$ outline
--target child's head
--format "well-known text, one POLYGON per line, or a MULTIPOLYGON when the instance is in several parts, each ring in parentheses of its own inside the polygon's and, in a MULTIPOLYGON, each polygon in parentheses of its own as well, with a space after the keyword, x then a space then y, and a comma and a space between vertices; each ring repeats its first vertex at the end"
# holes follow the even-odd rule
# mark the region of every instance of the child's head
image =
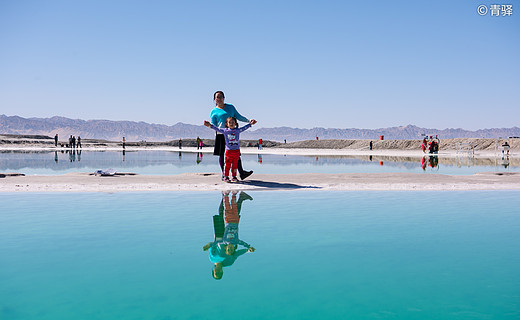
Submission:
POLYGON ((223 267, 222 263, 215 263, 215 265, 213 269, 212 270, 212 275, 214 279, 219 280, 222 278, 223 274, 223 267))
POLYGON ((234 254, 236 250, 236 246, 232 244, 227 244, 225 248, 225 251, 226 255, 232 255, 234 254))
POLYGON ((232 117, 228 117, 226 120, 226 127, 232 129, 233 129, 237 126, 237 122, 236 118, 232 117))

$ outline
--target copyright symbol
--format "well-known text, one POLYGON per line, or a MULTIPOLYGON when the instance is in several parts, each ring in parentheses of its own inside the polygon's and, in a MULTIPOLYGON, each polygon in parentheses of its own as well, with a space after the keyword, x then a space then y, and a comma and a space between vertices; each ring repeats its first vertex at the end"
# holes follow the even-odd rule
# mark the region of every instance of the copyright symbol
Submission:
POLYGON ((486 5, 479 5, 477 9, 478 14, 482 16, 486 15, 488 11, 488 9, 486 5))

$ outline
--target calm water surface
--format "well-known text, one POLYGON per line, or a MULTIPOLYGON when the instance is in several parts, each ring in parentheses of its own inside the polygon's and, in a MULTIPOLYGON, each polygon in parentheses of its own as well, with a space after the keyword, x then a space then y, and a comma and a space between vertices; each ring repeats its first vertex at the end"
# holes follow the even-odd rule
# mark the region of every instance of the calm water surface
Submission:
POLYGON ((39 194, 0 194, 0 319, 350 319, 520 319, 520 192, 351 192, 265 191, 224 195, 218 192, 193 193, 39 194), (227 255, 225 248, 233 242, 238 243, 235 253, 227 255), (214 279, 212 270, 221 268, 221 280, 214 279), (226 231, 236 237, 220 240, 226 231), (230 232, 238 225, 239 233, 230 232))
MULTIPOLYGON (((210 154, 169 151, 103 152, 89 151, 87 152, 0 152, 0 172, 18 172, 30 175, 47 175, 62 174, 70 172, 93 172, 97 170, 112 168, 120 172, 134 172, 139 174, 156 175, 169 175, 190 172, 219 172, 218 158, 210 154)), ((447 160, 436 157, 412 158, 384 157, 361 157, 357 158, 342 156, 290 156, 266 154, 262 155, 242 155, 244 167, 248 170, 253 170, 257 173, 345 173, 414 172, 418 173, 471 174, 479 172, 511 171, 520 172, 520 166, 514 165, 513 158, 474 159, 462 156, 456 159, 447 160)))

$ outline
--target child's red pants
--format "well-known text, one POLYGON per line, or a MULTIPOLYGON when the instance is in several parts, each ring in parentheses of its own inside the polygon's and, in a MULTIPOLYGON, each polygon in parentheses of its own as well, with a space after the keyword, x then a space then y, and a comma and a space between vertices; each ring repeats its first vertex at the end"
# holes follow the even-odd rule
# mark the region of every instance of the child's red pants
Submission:
POLYGON ((231 168, 232 170, 232 176, 236 178, 238 162, 240 157, 240 150, 226 150, 225 153, 225 165, 224 172, 225 176, 229 176, 229 172, 231 168))

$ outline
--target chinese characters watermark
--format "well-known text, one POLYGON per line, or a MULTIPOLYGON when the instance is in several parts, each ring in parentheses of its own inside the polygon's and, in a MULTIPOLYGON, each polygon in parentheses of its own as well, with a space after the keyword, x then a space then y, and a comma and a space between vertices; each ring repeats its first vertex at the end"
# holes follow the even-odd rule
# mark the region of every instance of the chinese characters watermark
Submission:
POLYGON ((505 4, 500 5, 498 4, 494 4, 487 6, 482 4, 477 7, 477 13, 482 16, 486 16, 489 12, 491 17, 495 16, 496 17, 503 16, 501 17, 510 16, 513 14, 513 5, 511 4, 505 4))

